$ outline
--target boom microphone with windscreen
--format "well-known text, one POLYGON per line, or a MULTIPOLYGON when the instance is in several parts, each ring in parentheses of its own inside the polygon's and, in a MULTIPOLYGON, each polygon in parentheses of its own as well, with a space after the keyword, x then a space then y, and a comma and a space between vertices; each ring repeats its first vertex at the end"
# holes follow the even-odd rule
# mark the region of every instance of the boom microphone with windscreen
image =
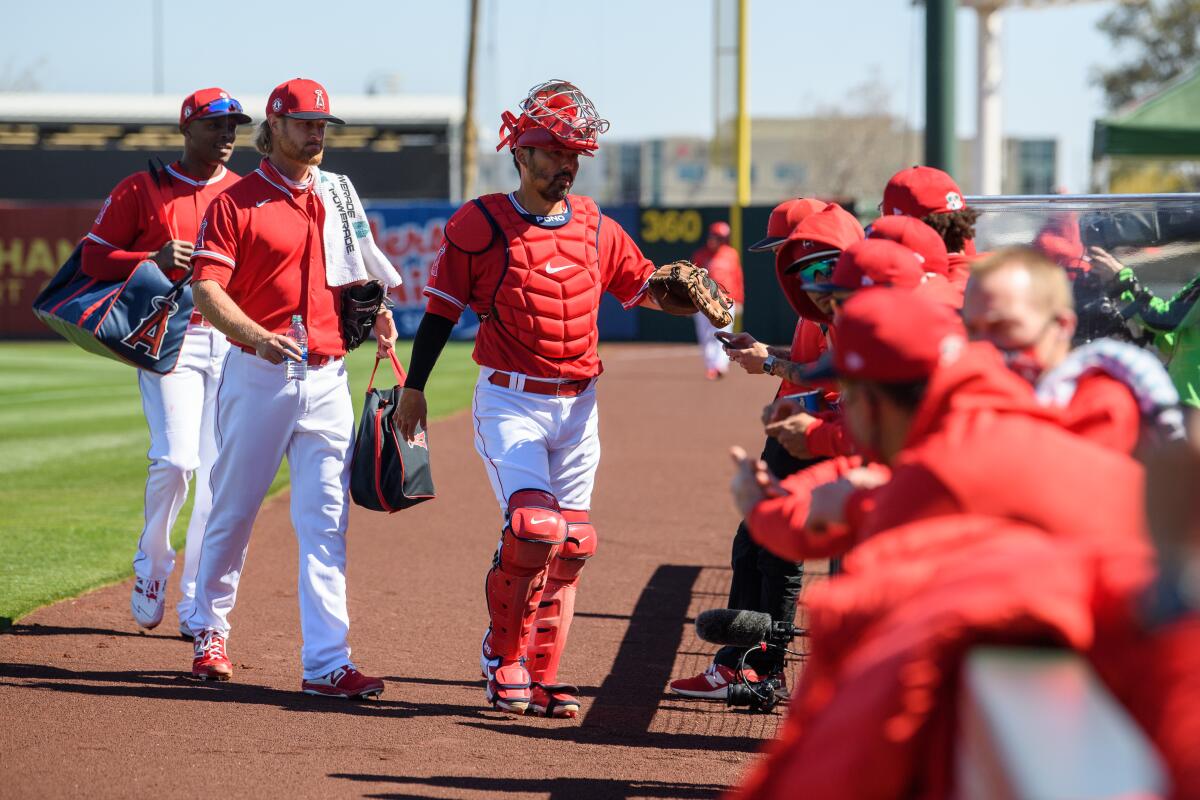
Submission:
POLYGON ((714 609, 700 613, 696 620, 696 631, 699 638, 710 643, 735 646, 754 647, 763 642, 779 638, 781 633, 786 641, 797 635, 802 635, 803 631, 785 623, 776 624, 767 613, 730 609, 714 609))

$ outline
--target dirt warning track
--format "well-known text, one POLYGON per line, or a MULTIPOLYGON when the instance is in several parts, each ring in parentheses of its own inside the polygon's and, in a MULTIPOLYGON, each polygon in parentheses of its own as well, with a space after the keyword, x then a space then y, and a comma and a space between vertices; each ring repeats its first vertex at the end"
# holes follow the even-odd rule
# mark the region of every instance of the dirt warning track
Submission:
POLYGON ((720 703, 684 701, 664 693, 669 679, 703 670, 715 648, 695 639, 691 623, 698 611, 726 605, 729 544, 738 519, 729 499, 728 445, 761 448, 760 408, 771 398, 775 381, 740 374, 706 383, 695 346, 608 346, 601 351, 608 369, 599 384, 603 454, 592 508, 600 546, 582 575, 575 622, 560 675, 580 686, 583 711, 575 721, 512 717, 485 707, 477 653, 487 622, 481 587, 498 535, 500 517, 473 445, 469 412, 433 424, 430 432, 439 499, 391 517, 355 507, 350 521, 349 582, 354 660, 365 673, 384 676, 388 687, 379 702, 356 703, 301 695, 296 594, 297 555, 286 494, 266 503, 257 521, 228 644, 236 675, 230 684, 202 684, 189 679, 191 645, 176 637, 172 595, 162 627, 140 634, 128 613, 128 582, 34 612, 0 636, 0 745, 5 797, 255 797, 492 798, 709 798, 738 779, 762 739, 773 735, 781 717, 728 711, 720 703))

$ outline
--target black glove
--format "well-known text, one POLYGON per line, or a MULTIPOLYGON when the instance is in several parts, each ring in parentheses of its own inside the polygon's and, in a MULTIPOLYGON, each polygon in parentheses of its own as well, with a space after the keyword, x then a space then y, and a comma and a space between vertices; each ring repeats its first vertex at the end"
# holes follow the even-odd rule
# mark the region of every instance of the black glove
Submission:
POLYGON ((387 304, 386 290, 379 281, 369 281, 364 284, 345 287, 342 291, 341 313, 342 331, 347 351, 355 349, 369 337, 380 309, 387 304))

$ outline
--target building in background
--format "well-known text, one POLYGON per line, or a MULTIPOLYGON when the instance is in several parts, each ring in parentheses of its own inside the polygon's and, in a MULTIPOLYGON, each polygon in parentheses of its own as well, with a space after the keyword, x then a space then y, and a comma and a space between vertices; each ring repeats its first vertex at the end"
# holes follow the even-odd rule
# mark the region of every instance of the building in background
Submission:
MULTIPOLYGON (((122 178, 147 166, 148 159, 174 160, 183 149, 178 127, 180 99, 164 95, 64 95, 45 93, 0 93, 0 201, 72 202, 102 200, 122 178)), ((395 95, 335 96, 336 112, 350 124, 328 126, 325 165, 333 171, 353 174, 356 188, 363 198, 413 200, 449 200, 457 189, 457 153, 463 105, 457 98, 395 95)), ((253 149, 254 126, 243 126, 230 167, 241 174, 254 169, 260 157, 253 149)), ((263 119, 265 96, 239 96, 255 125, 263 119)))

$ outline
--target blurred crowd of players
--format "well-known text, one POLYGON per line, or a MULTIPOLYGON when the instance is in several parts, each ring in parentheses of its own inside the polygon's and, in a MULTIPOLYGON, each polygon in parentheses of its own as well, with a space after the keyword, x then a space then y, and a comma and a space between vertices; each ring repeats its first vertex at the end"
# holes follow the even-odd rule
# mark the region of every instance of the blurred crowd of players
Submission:
MULTIPOLYGON (((1155 297, 1107 248, 1086 244, 1077 215, 1059 212, 1028 245, 981 254, 973 247, 980 210, 969 206, 951 175, 918 165, 898 172, 886 185, 878 219, 865 229, 843 207, 806 198, 790 199, 773 209, 766 237, 750 249, 773 249, 778 286, 800 318, 790 346, 766 345, 747 332, 720 334, 724 354, 749 374, 782 378, 776 398, 762 413, 766 443, 758 459, 734 447, 733 499, 743 519, 733 540, 730 605, 793 624, 806 560, 832 558, 837 574, 804 594, 810 651, 780 734, 734 794, 745 798, 834 797, 941 797, 953 794, 958 679, 966 651, 979 644, 1049 645, 1081 653, 1158 748, 1169 770, 1173 797, 1200 797, 1200 598, 1194 493, 1200 474, 1200 429, 1193 424, 1200 365, 1191 343, 1200 331, 1192 315, 1200 277, 1169 299, 1155 297)), ((722 647, 705 673, 672 681, 671 692, 688 697, 721 698, 743 681, 786 684, 782 651, 722 647)))

